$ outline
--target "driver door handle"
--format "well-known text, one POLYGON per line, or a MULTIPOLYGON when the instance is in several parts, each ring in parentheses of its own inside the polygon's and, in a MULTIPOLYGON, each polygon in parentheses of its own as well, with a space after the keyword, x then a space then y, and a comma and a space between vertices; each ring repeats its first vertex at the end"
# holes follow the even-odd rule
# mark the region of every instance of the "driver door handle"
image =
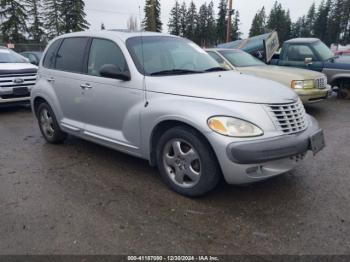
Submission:
POLYGON ((80 87, 85 90, 86 89, 90 89, 93 87, 88 83, 84 84, 81 84, 80 87))

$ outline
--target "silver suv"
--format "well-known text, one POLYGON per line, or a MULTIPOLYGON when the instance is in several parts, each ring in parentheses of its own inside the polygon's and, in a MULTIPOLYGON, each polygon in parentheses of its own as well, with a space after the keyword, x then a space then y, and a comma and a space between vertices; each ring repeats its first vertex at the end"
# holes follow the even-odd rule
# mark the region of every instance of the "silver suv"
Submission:
POLYGON ((30 92, 36 81, 37 67, 29 63, 29 62, 26 58, 11 50, 5 47, 0 47, 0 107, 5 105, 24 104, 22 103, 28 104, 30 100, 30 92))
POLYGON ((275 82, 237 73, 227 72, 202 49, 190 41, 166 34, 112 31, 70 33, 54 39, 48 47, 40 64, 37 84, 32 92, 32 107, 38 119, 40 130, 47 141, 54 144, 63 142, 69 134, 148 160, 152 166, 157 166, 165 183, 176 192, 191 197, 202 195, 213 189, 222 177, 230 184, 246 184, 266 179, 290 171, 311 149, 315 154, 324 147, 323 133, 314 119, 306 113, 300 100, 293 91, 275 82))

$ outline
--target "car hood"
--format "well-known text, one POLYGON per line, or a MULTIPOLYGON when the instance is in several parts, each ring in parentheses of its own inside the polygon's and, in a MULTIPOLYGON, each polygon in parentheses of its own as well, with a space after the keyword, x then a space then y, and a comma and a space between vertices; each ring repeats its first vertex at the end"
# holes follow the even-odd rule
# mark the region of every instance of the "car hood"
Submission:
POLYGON ((350 57, 345 56, 341 56, 332 60, 325 62, 324 67, 327 68, 335 69, 350 70, 350 57))
POLYGON ((264 65, 262 66, 241 67, 237 69, 241 72, 258 76, 272 80, 277 81, 290 87, 293 80, 312 80, 325 75, 314 71, 302 69, 287 67, 268 65, 264 65))
POLYGON ((229 71, 225 72, 220 72, 175 76, 151 77, 146 77, 146 85, 147 91, 177 95, 211 99, 263 104, 286 103, 295 101, 298 99, 296 93, 289 88, 276 82, 242 74, 236 72, 229 71))
POLYGON ((4 74, 9 73, 13 74, 20 73, 34 73, 37 71, 38 67, 29 63, 0 63, 0 74, 4 74))

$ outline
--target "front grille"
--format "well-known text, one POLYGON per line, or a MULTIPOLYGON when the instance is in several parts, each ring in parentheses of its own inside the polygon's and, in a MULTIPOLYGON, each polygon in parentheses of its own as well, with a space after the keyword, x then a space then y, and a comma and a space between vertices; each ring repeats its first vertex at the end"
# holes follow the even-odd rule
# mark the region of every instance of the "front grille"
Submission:
POLYGON ((327 77, 324 76, 316 79, 315 80, 315 88, 320 89, 325 89, 327 86, 327 77))
POLYGON ((306 129, 308 124, 307 125, 306 113, 302 103, 299 98, 298 101, 294 103, 284 104, 274 104, 268 106, 268 111, 277 129, 281 131, 286 134, 291 134, 300 132, 306 129))
POLYGON ((3 90, 10 90, 15 87, 29 87, 35 85, 36 79, 36 73, 24 73, 20 74, 0 74, 0 91, 3 90))

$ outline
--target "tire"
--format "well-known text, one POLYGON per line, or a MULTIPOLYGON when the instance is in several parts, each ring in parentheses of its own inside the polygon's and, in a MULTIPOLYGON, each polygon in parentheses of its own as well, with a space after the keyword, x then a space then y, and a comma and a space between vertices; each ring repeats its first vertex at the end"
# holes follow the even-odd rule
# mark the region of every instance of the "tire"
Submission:
POLYGON ((52 109, 51 108, 48 103, 45 102, 40 104, 38 108, 36 113, 40 130, 43 136, 48 143, 53 144, 59 144, 64 142, 67 137, 67 134, 62 131, 59 126, 57 122, 57 120, 52 109))
POLYGON ((185 126, 177 126, 165 132, 160 138, 158 142, 156 154, 157 156, 157 165, 163 180, 172 190, 182 195, 189 197, 199 197, 209 192, 215 188, 220 180, 221 176, 221 171, 215 155, 208 142, 195 130, 185 126))

